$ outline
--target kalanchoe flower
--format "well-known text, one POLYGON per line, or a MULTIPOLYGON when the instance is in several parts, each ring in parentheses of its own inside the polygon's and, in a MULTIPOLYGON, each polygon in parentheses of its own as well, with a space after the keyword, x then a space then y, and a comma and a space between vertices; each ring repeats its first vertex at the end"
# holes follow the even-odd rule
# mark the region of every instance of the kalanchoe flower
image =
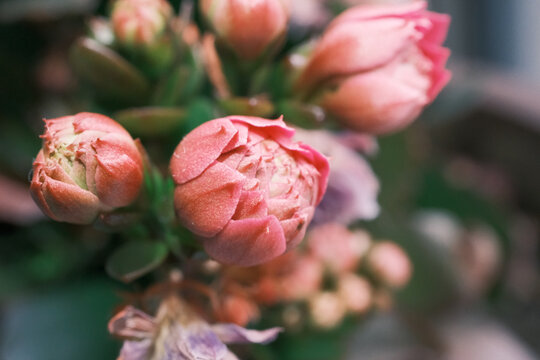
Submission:
POLYGON ((447 15, 426 11, 427 4, 424 0, 406 4, 381 6, 371 5, 358 6, 348 10, 334 20, 323 35, 296 84, 297 89, 317 95, 314 100, 346 126, 356 130, 379 134, 395 131, 404 127, 414 120, 425 106, 433 100, 450 79, 450 72, 444 68, 450 51, 441 46, 446 36, 450 19, 447 15))
POLYGON ((155 318, 141 311, 129 306, 112 318, 109 323, 109 332, 125 340, 118 360, 233 360, 238 358, 229 350, 225 344, 259 343, 266 344, 274 340, 282 330, 281 328, 273 328, 261 331, 255 330, 249 330, 233 324, 218 324, 210 325, 203 320, 186 304, 176 297, 171 297, 162 302, 155 318))
POLYGON ((267 49, 281 40, 286 32, 289 15, 289 0, 201 0, 201 7, 202 11, 214 29, 219 38, 223 39, 236 53, 242 59, 251 60, 257 58, 267 49))
POLYGON ((188 134, 177 147, 171 160, 170 168, 176 185, 174 199, 177 215, 186 227, 202 238, 204 247, 210 256, 223 263, 245 266, 251 266, 271 260, 299 243, 303 238, 316 206, 321 200, 325 192, 328 174, 328 162, 325 157, 307 145, 292 142, 294 130, 286 126, 282 119, 274 120, 240 116, 230 116, 205 123, 188 134))
POLYGON ((35 201, 45 214, 57 221, 81 224, 90 224, 101 213, 131 204, 137 197, 141 188, 143 176, 143 164, 141 156, 134 141, 126 130, 113 120, 103 115, 90 113, 80 113, 76 115, 45 120, 45 130, 43 147, 33 164, 33 174, 30 190, 35 201))
POLYGON ((379 214, 379 205, 377 201, 377 197, 379 190, 379 182, 366 160, 354 151, 343 144, 341 140, 327 131, 313 131, 297 129, 295 139, 303 142, 313 147, 328 157, 330 164, 330 172, 326 194, 322 201, 317 208, 314 217, 314 223, 320 224, 330 222, 339 222, 343 224, 349 224, 358 220, 371 220, 379 214))
POLYGON ((173 11, 167 0, 116 0, 113 6, 111 17, 113 28, 117 41, 121 44, 131 48, 142 45, 151 45, 164 33, 168 20, 172 17, 173 11))

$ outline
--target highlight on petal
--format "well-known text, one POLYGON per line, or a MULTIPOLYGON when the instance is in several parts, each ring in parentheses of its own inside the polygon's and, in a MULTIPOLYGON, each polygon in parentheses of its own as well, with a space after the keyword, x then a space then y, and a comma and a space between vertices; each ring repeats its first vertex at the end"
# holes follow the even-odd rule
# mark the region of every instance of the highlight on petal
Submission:
POLYGON ((216 324, 211 326, 214 333, 226 344, 238 344, 249 343, 268 344, 276 339, 280 332, 284 331, 284 329, 280 327, 276 327, 264 330, 257 330, 247 329, 234 324, 216 324))

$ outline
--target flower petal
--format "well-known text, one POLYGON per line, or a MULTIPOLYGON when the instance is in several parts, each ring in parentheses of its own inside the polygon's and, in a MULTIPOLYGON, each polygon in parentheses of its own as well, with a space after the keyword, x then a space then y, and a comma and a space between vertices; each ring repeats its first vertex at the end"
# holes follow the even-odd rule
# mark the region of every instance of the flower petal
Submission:
POLYGON ((198 127, 186 135, 175 150, 171 159, 170 168, 171 173, 176 184, 182 184, 198 176, 219 157, 222 152, 234 138, 238 131, 227 118, 223 118, 207 122, 198 127))
POLYGON ((286 249, 286 240, 280 223, 275 216, 268 216, 263 218, 249 218, 241 220, 231 220, 223 230, 223 231, 213 238, 204 240, 204 247, 208 254, 216 260, 226 264, 232 264, 240 266, 251 266, 266 262, 282 254, 286 249))
POLYGON ((266 344, 275 340, 283 328, 279 327, 276 327, 264 330, 258 330, 246 329, 234 324, 216 324, 211 326, 212 330, 220 339, 222 341, 227 344, 234 344, 253 343, 266 344))
POLYGON ((214 236, 222 230, 234 214, 236 210, 244 182, 244 177, 236 171, 223 164, 215 161, 202 175, 180 186, 176 187, 174 195, 177 215, 189 229, 198 235, 206 237, 214 236))

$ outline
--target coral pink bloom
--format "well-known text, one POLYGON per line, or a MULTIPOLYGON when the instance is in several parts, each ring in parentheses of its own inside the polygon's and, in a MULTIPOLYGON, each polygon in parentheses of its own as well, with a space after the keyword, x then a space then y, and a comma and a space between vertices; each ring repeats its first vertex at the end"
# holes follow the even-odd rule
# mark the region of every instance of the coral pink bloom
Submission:
POLYGON ((113 120, 103 115, 90 113, 80 113, 73 116, 66 116, 55 119, 45 120, 45 130, 43 147, 33 164, 33 175, 30 190, 34 199, 43 212, 54 220, 80 224, 89 224, 102 212, 129 205, 137 198, 141 187, 143 176, 143 164, 141 156, 134 141, 126 130, 113 120))
POLYGON ((289 17, 289 0, 202 0, 201 7, 203 12, 215 30, 218 36, 222 39, 242 58, 249 60, 256 58, 272 45, 279 41, 284 35, 286 31, 289 17))
POLYGON ((271 260, 302 241, 307 226, 311 220, 316 206, 321 200, 326 188, 329 167, 327 159, 309 146, 291 141, 295 131, 286 126, 282 119, 274 120, 241 116, 230 116, 205 123, 188 134, 177 147, 171 160, 170 168, 176 185, 174 202, 177 214, 186 227, 202 238, 205 249, 215 259, 224 263, 245 266, 255 265, 271 260))
POLYGON ((334 20, 321 38, 297 83, 298 88, 313 92, 322 85, 328 88, 317 100, 326 110, 345 125, 355 130, 379 134, 395 131, 406 126, 418 116, 424 107, 434 99, 450 79, 450 72, 444 68, 450 52, 442 44, 446 36, 450 20, 449 16, 427 11, 425 1, 417 1, 408 4, 380 6, 371 5, 359 6, 348 10, 334 20))

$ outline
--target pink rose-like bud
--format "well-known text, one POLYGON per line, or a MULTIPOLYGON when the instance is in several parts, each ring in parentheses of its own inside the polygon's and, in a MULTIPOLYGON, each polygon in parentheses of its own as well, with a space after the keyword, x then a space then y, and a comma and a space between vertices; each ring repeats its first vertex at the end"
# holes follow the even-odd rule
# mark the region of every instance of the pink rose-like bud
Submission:
POLYGON ((142 158, 134 141, 126 130, 113 120, 103 115, 91 113, 80 113, 75 115, 46 120, 43 147, 33 164, 33 174, 30 190, 35 201, 45 214, 57 221, 81 224, 90 224, 100 213, 131 204, 139 194, 143 177, 143 165, 142 158))
POLYGON ((450 78, 450 72, 444 68, 450 51, 441 46, 446 36, 450 20, 449 16, 427 11, 426 1, 417 1, 406 4, 380 6, 372 5, 358 6, 346 11, 332 22, 320 40, 303 72, 297 82, 297 88, 312 92, 322 85, 327 86, 329 90, 325 92, 316 100, 323 108, 346 126, 355 130, 379 134, 395 131, 404 127, 414 120, 426 105, 432 102, 450 78))
POLYGON ((284 35, 286 31, 289 17, 289 4, 287 0, 201 0, 201 7, 202 11, 213 27, 218 36, 222 39, 242 58, 249 60, 257 58, 268 48, 278 42, 284 35))
POLYGON ((282 119, 274 120, 241 116, 231 116, 206 122, 187 135, 177 147, 171 160, 170 169, 176 185, 174 199, 177 215, 186 227, 202 238, 205 249, 215 259, 224 263, 245 266, 255 265, 271 260, 299 243, 303 237, 317 205, 321 200, 326 188, 329 168, 327 159, 309 146, 291 141, 295 131, 286 126, 282 119))
POLYGON ((140 45, 149 45, 156 41, 156 39, 164 33, 166 27, 167 21, 172 17, 173 11, 167 0, 117 0, 114 4, 111 17, 114 32, 117 39, 121 44, 131 48, 140 45))

